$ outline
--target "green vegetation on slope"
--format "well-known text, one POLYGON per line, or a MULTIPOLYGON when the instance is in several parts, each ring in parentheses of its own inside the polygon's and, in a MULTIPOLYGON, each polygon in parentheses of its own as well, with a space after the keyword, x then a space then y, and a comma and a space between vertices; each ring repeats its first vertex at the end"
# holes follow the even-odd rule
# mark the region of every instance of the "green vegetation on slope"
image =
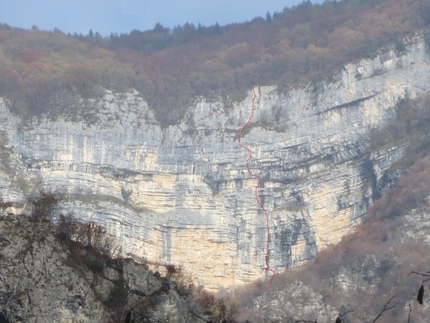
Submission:
MULTIPOLYGON (((135 30, 129 34, 115 35, 104 38, 99 34, 67 36, 59 31, 43 32, 34 28, 30 31, 15 29, 4 25, 0 26, 0 95, 9 98, 16 112, 25 116, 31 116, 46 112, 53 100, 64 95, 65 90, 75 92, 86 97, 95 95, 94 90, 97 85, 118 91, 133 87, 140 91, 154 109, 158 120, 164 125, 175 123, 180 119, 183 109, 192 103, 192 99, 197 96, 229 98, 235 100, 242 99, 246 91, 253 86, 272 85, 291 86, 295 84, 317 80, 332 74, 344 64, 353 60, 373 56, 378 49, 391 43, 400 52, 405 50, 404 38, 426 28, 430 23, 430 4, 425 0, 345 0, 313 5, 308 1, 267 18, 256 18, 247 23, 205 27, 186 24, 170 30, 157 24, 153 30, 143 32, 135 30)), ((80 109, 75 105, 69 105, 69 109, 80 109)))

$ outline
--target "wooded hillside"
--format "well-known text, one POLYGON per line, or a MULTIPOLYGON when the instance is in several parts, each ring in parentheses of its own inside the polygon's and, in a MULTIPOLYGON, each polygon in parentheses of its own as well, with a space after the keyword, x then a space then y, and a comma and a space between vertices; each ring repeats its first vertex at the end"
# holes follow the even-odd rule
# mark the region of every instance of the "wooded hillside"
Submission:
POLYGON ((91 31, 86 35, 66 35, 58 30, 48 32, 38 30, 36 26, 30 30, 12 28, 6 25, 0 25, 0 95, 10 99, 16 112, 28 116, 37 115, 47 111, 50 101, 65 90, 76 91, 85 97, 94 96, 94 88, 98 85, 118 91, 133 87, 140 91, 155 110, 158 120, 164 125, 175 123, 181 116, 182 109, 191 105, 195 96, 217 97, 241 100, 247 90, 258 85, 280 85, 288 88, 304 82, 316 81, 330 76, 347 62, 375 55, 377 49, 387 45, 393 45, 399 53, 405 50, 404 39, 428 27, 430 23, 430 3, 426 0, 360 0, 326 1, 322 4, 313 4, 308 0, 299 5, 265 17, 258 17, 247 23, 205 27, 188 24, 178 26, 171 30, 158 24, 152 30, 144 31, 135 30, 130 33, 105 37, 91 31))

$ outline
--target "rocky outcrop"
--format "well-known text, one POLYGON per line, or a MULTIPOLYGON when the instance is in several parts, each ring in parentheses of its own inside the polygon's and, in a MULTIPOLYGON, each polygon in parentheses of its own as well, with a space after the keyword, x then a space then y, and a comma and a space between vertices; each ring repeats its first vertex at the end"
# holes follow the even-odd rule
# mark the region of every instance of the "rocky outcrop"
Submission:
POLYGON ((281 291, 277 291, 267 292, 253 300, 250 307, 254 310, 258 312, 261 317, 267 318, 274 322, 293 322, 297 321, 322 322, 334 322, 339 314, 334 307, 327 304, 321 295, 313 291, 311 287, 305 285, 299 281, 295 281, 288 285, 281 291))
POLYGON ((425 243, 430 244, 430 208, 420 208, 413 210, 407 215, 403 218, 403 225, 396 231, 395 238, 404 243, 410 240, 417 240, 425 243))
POLYGON ((71 257, 71 247, 58 239, 51 224, 43 220, 35 220, 24 215, 0 217, 0 322, 36 322, 123 322, 128 311, 138 322, 175 322, 179 323, 208 321, 192 296, 179 296, 175 283, 152 273, 146 265, 138 264, 130 259, 110 259, 105 256, 101 259, 86 257, 85 249, 79 250, 81 258, 71 257), (94 271, 96 262, 101 267, 94 271))
POLYGON ((18 217, 10 217, 0 220, 1 242, 1 251, 2 265, 0 269, 1 301, 1 314, 10 322, 35 322, 42 319, 52 322, 70 322, 74 319, 79 322, 94 322, 101 321, 103 314, 102 304, 96 299, 86 279, 91 281, 92 277, 82 277, 70 267, 65 265, 64 256, 61 252, 62 246, 55 242, 53 236, 46 236, 45 223, 34 224, 30 227, 27 220, 18 217))
MULTIPOLYGON (((239 132, 250 115, 252 93, 241 103, 212 102, 200 97, 177 125, 161 128, 144 99, 135 91, 116 93, 105 90, 101 98, 87 99, 73 98, 73 102, 82 106, 74 117, 59 114, 54 120, 48 116, 28 121, 11 114, 7 100, 0 100, 0 151, 3 163, 0 169, 0 192, 5 199, 18 202, 23 200, 23 194, 38 186, 62 189, 70 197, 65 209, 74 211, 79 217, 94 220, 105 225, 118 239, 126 254, 158 262, 181 264, 194 275, 197 283, 213 288, 247 282, 265 275, 266 219, 255 200, 254 191, 257 182, 247 174, 246 166, 247 152, 240 148, 237 141, 239 132)), ((368 155, 366 151, 370 131, 381 126, 386 119, 393 116, 395 103, 407 94, 411 98, 430 90, 430 59, 423 35, 409 40, 405 53, 388 50, 371 59, 366 59, 346 66, 330 80, 282 91, 275 87, 262 87, 257 89, 255 117, 245 131, 242 142, 254 152, 250 167, 262 178, 264 185, 259 191, 259 197, 269 213, 269 224, 272 235, 269 245, 269 263, 277 272, 314 258, 317 251, 339 241, 343 235, 348 234, 367 212, 376 189, 383 190, 384 173, 391 163, 402 156, 403 148, 397 147, 368 155)), ((60 107, 71 101, 65 97, 52 105, 60 107)))

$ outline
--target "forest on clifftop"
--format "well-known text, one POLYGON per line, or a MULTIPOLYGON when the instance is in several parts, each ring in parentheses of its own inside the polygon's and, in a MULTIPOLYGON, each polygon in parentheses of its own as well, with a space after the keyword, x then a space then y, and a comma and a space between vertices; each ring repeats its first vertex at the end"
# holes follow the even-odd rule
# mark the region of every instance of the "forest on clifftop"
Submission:
POLYGON ((154 110, 158 121, 164 126, 178 122, 183 114, 184 109, 193 104, 195 98, 201 96, 229 101, 238 101, 244 98, 246 91, 255 86, 278 85, 281 90, 329 78, 347 62, 374 56, 377 50, 389 45, 401 52, 405 50, 404 40, 426 29, 430 23, 430 3, 425 0, 362 0, 326 1, 322 4, 313 4, 308 0, 296 6, 243 23, 204 27, 186 23, 171 30, 158 24, 152 30, 142 31, 134 30, 127 34, 104 36, 90 30, 87 35, 77 34, 67 35, 57 29, 52 31, 41 31, 35 26, 30 30, 17 29, 6 25, 0 25, 0 96, 8 98, 15 113, 27 117, 49 114, 50 103, 65 91, 75 93, 85 97, 95 96, 99 86, 116 91, 123 91, 133 87, 138 90, 154 110))
MULTIPOLYGON (((418 33, 427 32, 430 22, 430 1, 423 0, 343 0, 314 5, 309 1, 275 14, 257 18, 245 23, 208 27, 186 24, 170 30, 157 23, 153 30, 131 32, 127 34, 104 36, 92 31, 85 35, 67 35, 59 30, 41 31, 35 26, 30 30, 17 29, 6 25, 0 25, 0 96, 9 99, 13 112, 27 118, 50 114, 60 98, 75 94, 84 98, 96 97, 100 86, 116 91, 138 90, 154 110, 158 121, 164 126, 177 122, 196 97, 223 99, 227 102, 241 100, 252 86, 277 85, 280 90, 327 80, 347 63, 374 56, 385 47, 394 48, 399 55, 406 50, 407 41, 418 33)), ((406 155, 390 169, 390 176, 396 180, 379 196, 374 196, 375 202, 367 217, 354 234, 345 237, 338 245, 319 253, 315 262, 276 276, 273 284, 258 282, 233 293, 236 321, 274 322, 277 314, 264 309, 263 294, 270 303, 270 297, 299 282, 322 297, 313 303, 316 316, 305 316, 301 313, 286 312, 298 319, 312 321, 319 315, 318 306, 326 304, 342 313, 354 309, 354 313, 344 317, 344 322, 371 322, 394 295, 391 305, 397 306, 377 322, 409 322, 407 304, 413 304, 412 318, 422 323, 428 315, 426 309, 413 302, 422 278, 408 275, 411 271, 428 271, 430 248, 426 239, 426 231, 430 225, 429 215, 430 169, 430 96, 422 96, 413 100, 401 98, 395 108, 396 118, 388 120, 385 127, 372 133, 368 154, 405 144, 406 155)), ((71 115, 78 107, 65 104, 63 108, 71 115)), ((294 302, 306 305, 306 299, 295 297, 294 302)), ((279 307, 283 311, 287 303, 281 303, 279 307)))

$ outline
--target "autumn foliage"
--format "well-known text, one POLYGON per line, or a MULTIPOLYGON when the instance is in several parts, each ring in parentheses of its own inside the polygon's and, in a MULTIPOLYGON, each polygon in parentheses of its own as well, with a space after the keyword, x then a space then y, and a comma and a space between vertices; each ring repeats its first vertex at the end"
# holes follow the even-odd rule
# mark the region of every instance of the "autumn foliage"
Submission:
POLYGON ((48 191, 41 190, 41 191, 35 194, 31 195, 28 199, 27 208, 28 206, 30 216, 34 219, 38 220, 41 219, 52 220, 57 214, 58 206, 62 198, 62 194, 58 192, 48 191))
MULTIPOLYGON (((346 62, 375 55, 376 50, 387 45, 394 46, 400 53, 406 49, 405 38, 427 28, 430 22, 430 4, 425 0, 358 0, 328 1, 313 5, 309 1, 262 18, 258 17, 249 22, 222 26, 216 25, 207 27, 188 24, 169 29, 157 24, 152 30, 142 31, 135 30, 127 34, 103 36, 98 33, 67 35, 58 30, 46 32, 34 28, 30 31, 0 25, 0 95, 8 98, 15 112, 25 116, 38 115, 52 110, 56 99, 67 91, 87 97, 97 95, 95 90, 98 85, 121 92, 131 87, 138 89, 155 109, 158 120, 164 125, 174 123, 181 117, 183 109, 191 104, 195 96, 218 97, 239 100, 250 87, 261 85, 275 85, 290 86, 297 83, 313 81, 334 73, 346 62)), ((70 113, 75 113, 82 107, 69 105, 70 113)))
POLYGON ((385 220, 394 218, 402 215, 414 208, 428 206, 429 204, 428 198, 430 193, 430 156, 416 162, 406 174, 400 177, 396 184, 395 188, 389 190, 384 196, 384 197, 376 201, 369 213, 369 216, 372 220, 377 219, 385 220))

